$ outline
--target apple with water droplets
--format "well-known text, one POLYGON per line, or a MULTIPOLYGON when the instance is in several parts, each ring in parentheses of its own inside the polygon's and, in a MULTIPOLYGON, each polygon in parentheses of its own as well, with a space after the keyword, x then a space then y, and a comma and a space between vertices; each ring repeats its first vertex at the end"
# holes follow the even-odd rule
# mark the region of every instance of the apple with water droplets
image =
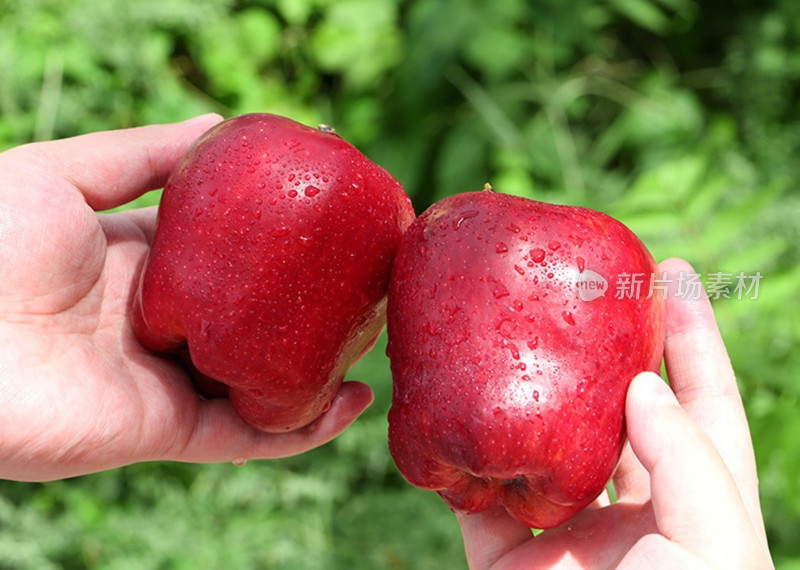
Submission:
POLYGON ((624 410, 627 387, 637 372, 659 370, 663 351, 663 297, 658 286, 650 288, 657 266, 642 242, 623 224, 602 213, 584 208, 547 204, 486 189, 455 195, 434 204, 413 222, 400 243, 390 279, 387 333, 394 389, 389 418, 389 450, 402 474, 414 486, 437 491, 453 510, 472 513, 500 505, 524 525, 542 529, 560 525, 599 496, 613 474, 625 441, 624 410))
POLYGON ((386 297, 390 268, 400 237, 415 216, 410 200, 398 181, 327 127, 311 128, 284 117, 268 114, 247 114, 218 123, 196 141, 171 174, 162 194, 154 240, 144 267, 133 307, 133 329, 140 342, 154 351, 181 354, 199 389, 207 395, 227 394, 241 418, 262 431, 287 432, 309 424, 329 408, 349 367, 368 349, 385 324, 386 297))

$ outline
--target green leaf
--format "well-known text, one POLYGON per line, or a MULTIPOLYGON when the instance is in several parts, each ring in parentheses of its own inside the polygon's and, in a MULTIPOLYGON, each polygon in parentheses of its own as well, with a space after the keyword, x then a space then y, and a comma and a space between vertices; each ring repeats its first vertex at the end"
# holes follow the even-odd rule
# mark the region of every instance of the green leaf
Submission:
POLYGON ((662 33, 666 31, 669 26, 669 19, 654 2, 647 0, 610 0, 610 4, 619 12, 640 26, 654 33, 662 33))
POLYGON ((324 71, 341 73, 356 89, 371 87, 385 71, 397 65, 402 60, 402 38, 398 35, 394 25, 396 14, 396 4, 387 0, 342 0, 332 5, 321 23, 315 29, 311 37, 311 52, 319 67, 324 71))

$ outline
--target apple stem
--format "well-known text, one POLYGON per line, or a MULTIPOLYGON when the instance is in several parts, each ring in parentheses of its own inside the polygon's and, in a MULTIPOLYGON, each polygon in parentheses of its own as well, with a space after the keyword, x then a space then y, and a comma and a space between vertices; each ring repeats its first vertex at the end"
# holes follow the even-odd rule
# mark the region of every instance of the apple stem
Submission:
POLYGON ((483 191, 488 192, 496 192, 489 182, 487 182, 484 184, 483 191))

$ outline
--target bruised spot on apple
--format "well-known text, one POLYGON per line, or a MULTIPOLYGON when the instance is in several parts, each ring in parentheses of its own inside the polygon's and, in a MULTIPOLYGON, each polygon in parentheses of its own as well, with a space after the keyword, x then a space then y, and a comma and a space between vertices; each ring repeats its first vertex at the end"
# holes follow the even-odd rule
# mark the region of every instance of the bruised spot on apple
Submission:
POLYGON ((170 175, 161 200, 155 237, 141 277, 133 308, 133 330, 142 344, 157 352, 176 352, 183 357, 199 391, 209 396, 228 395, 239 416, 258 429, 275 432, 294 430, 312 422, 329 408, 349 367, 370 347, 385 324, 386 295, 391 264, 401 235, 415 217, 411 202, 398 181, 326 126, 315 129, 273 114, 248 114, 223 121, 198 139, 170 175))
POLYGON ((617 294, 614 285, 620 275, 650 276, 656 271, 655 261, 640 240, 621 223, 602 213, 582 208, 547 204, 486 190, 448 197, 430 207, 407 229, 398 249, 389 286, 388 315, 388 348, 394 384, 389 430, 390 451, 403 476, 415 486, 436 491, 453 510, 474 513, 499 504, 524 525, 544 529, 559 525, 597 498, 615 471, 625 439, 624 408, 627 387, 638 371, 659 370, 663 351, 663 300, 658 290, 617 294))

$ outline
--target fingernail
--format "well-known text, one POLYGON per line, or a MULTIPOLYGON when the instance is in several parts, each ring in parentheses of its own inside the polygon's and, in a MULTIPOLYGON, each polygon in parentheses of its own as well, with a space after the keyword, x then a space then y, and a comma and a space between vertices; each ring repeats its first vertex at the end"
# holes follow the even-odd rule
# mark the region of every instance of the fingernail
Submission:
POLYGON ((636 377, 639 384, 639 389, 646 391, 647 399, 655 404, 662 405, 679 405, 674 394, 668 385, 661 377, 654 373, 650 372, 643 372, 636 377))

